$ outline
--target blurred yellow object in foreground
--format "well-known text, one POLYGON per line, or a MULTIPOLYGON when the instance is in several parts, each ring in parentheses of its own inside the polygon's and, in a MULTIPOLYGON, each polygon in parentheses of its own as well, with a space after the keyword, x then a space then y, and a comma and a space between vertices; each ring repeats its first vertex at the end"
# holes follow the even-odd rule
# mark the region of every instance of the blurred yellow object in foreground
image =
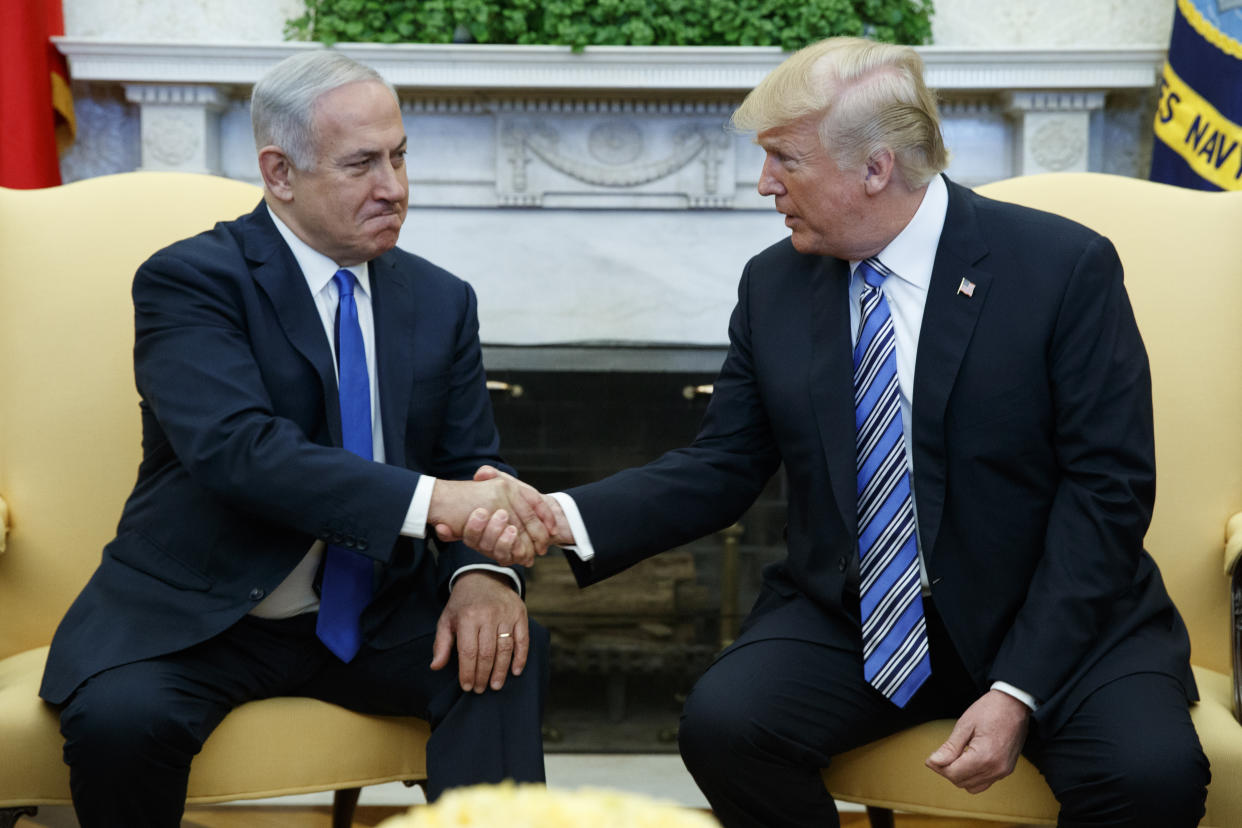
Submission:
POLYGON ((497 785, 483 785, 449 791, 432 805, 415 807, 405 814, 384 821, 378 828, 584 828, 719 828, 719 823, 703 813, 639 795, 612 790, 584 788, 574 791, 549 790, 542 785, 504 783, 497 785))

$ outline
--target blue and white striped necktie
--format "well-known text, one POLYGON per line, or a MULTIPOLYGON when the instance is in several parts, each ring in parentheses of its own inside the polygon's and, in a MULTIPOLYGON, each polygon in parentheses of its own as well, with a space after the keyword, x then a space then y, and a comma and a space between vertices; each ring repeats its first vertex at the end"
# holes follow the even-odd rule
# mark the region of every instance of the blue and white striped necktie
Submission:
POLYGON ((875 259, 868 259, 857 266, 864 281, 858 339, 854 352, 860 593, 864 671, 867 682, 902 708, 931 674, 925 618, 921 595, 915 521, 900 406, 893 321, 881 286, 891 272, 875 259))

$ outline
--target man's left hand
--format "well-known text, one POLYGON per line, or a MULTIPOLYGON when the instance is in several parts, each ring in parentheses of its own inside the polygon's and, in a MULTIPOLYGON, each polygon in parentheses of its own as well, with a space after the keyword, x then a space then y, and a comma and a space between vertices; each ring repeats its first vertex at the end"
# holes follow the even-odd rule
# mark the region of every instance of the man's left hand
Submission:
POLYGON ((980 793, 1013 771, 1027 735, 1030 709, 1019 700, 998 690, 990 690, 967 709, 957 721, 947 741, 925 760, 926 766, 972 794, 980 793))
POLYGON ((456 641, 460 684, 464 692, 483 693, 489 685, 494 690, 501 690, 509 672, 518 676, 525 667, 529 645, 529 627, 525 605, 507 576, 475 569, 458 577, 437 625, 431 669, 438 670, 448 665, 456 641))

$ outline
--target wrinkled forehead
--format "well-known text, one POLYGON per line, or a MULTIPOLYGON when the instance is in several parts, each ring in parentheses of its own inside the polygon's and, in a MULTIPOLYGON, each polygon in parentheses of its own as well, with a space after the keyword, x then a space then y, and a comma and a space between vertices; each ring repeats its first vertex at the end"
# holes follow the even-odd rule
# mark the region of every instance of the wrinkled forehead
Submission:
POLYGON ((822 143, 820 135, 820 125, 823 118, 822 113, 811 113, 779 125, 763 129, 755 135, 755 142, 766 150, 786 154, 802 154, 822 150, 822 143))
POLYGON ((399 103, 386 85, 378 81, 359 81, 340 86, 325 92, 316 98, 312 106, 310 122, 312 137, 315 142, 348 140, 353 134, 377 136, 384 133, 384 143, 391 143, 390 137, 398 133, 405 134, 399 103))

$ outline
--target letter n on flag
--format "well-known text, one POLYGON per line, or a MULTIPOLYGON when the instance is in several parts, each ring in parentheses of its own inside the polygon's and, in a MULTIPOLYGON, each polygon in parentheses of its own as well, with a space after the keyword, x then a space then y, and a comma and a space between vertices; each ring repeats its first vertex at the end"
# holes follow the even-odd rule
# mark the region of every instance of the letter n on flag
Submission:
POLYGON ((72 143, 76 127, 66 62, 49 38, 64 32, 62 0, 0 0, 0 161, 0 186, 18 189, 49 187, 60 185, 59 151, 72 143))
POLYGON ((1160 100, 1155 118, 1151 180, 1202 190, 1242 190, 1242 0, 1178 0, 1168 55, 1160 82, 1160 100))

